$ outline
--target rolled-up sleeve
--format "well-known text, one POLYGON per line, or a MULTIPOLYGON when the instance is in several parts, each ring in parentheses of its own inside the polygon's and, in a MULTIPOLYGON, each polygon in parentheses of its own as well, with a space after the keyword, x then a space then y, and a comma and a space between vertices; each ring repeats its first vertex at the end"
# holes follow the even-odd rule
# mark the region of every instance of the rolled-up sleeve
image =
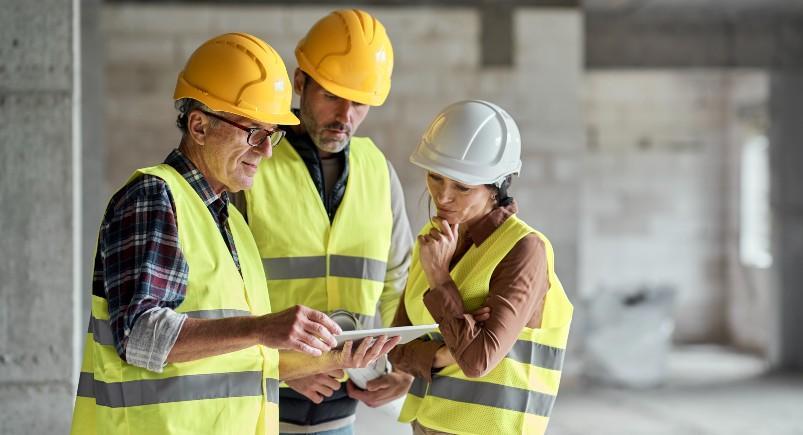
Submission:
POLYGON ((101 228, 99 243, 99 258, 102 263, 103 272, 101 277, 103 292, 108 304, 110 326, 115 347, 119 356, 130 364, 160 372, 182 326, 185 316, 172 311, 184 301, 189 269, 178 243, 178 232, 171 194, 165 182, 158 178, 146 175, 131 183, 113 198, 101 228))

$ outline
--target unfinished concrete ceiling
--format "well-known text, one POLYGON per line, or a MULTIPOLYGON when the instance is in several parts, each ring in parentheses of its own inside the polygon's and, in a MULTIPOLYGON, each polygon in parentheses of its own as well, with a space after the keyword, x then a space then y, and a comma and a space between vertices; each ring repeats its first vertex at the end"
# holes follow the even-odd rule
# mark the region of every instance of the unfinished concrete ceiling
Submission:
POLYGON ((795 68, 803 67, 803 1, 775 0, 587 0, 583 5, 586 15, 586 64, 590 68, 724 67, 795 68))

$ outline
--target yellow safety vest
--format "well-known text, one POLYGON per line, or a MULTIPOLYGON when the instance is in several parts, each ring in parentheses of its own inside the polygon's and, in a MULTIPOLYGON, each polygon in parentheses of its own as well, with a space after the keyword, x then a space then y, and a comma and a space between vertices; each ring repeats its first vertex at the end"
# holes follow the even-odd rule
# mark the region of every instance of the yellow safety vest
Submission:
MULTIPOLYGON (((204 433, 227 434, 278 434, 278 351, 261 346, 255 346, 221 355, 188 362, 166 364, 161 374, 128 364, 118 356, 113 342, 107 302, 104 298, 93 295, 90 322, 73 417, 71 434, 187 434, 204 433)), ((271 312, 266 284, 255 244, 242 215, 230 205, 228 223, 238 251, 242 275, 240 274, 209 210, 187 181, 168 164, 137 170, 131 179, 148 174, 164 179, 171 190, 175 204, 179 244, 189 266, 188 284, 185 299, 175 310, 194 318, 216 318, 266 314, 271 312)))
MULTIPOLYGON (((408 394, 399 418, 403 423, 417 420, 423 425, 432 429, 457 434, 543 434, 558 390, 562 366, 573 309, 554 271, 554 256, 550 241, 515 216, 511 216, 478 247, 473 245, 450 273, 460 291, 467 312, 479 309, 488 295, 491 275, 501 261, 520 239, 531 233, 536 234, 544 243, 546 249, 549 287, 544 305, 541 329, 524 327, 516 342, 497 366, 484 376, 477 378, 467 378, 457 364, 449 365, 433 376, 432 384, 428 384, 420 378, 415 379, 408 394)), ((413 325, 435 323, 422 301, 423 293, 429 288, 419 260, 419 244, 413 252, 412 264, 405 293, 405 307, 413 325)), ((429 223, 420 234, 429 232, 429 223)), ((435 340, 440 334, 433 334, 435 340)))
MULTIPOLYGON (((306 165, 294 149, 286 140, 274 149, 274 157, 262 161, 252 187, 246 194, 248 221, 261 255, 270 290, 271 305, 278 311, 299 304, 326 312, 342 309, 352 312, 366 322, 375 315, 384 285, 390 246, 392 223, 389 172, 386 158, 370 139, 353 137, 350 144, 348 181, 343 199, 331 223, 306 165)), ((382 319, 386 325, 391 322, 399 303, 394 302, 382 304, 382 319)))

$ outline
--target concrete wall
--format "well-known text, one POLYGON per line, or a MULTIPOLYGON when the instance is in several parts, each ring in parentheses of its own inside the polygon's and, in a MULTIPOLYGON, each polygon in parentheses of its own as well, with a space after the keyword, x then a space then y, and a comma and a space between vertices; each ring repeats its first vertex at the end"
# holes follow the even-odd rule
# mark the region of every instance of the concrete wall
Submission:
POLYGON ((776 332, 772 337, 771 361, 780 368, 803 370, 803 323, 799 320, 803 302, 803 267, 803 172, 801 168, 803 157, 801 112, 803 108, 803 70, 799 69, 773 71, 771 75, 769 111, 771 121, 770 132, 771 202, 773 233, 773 276, 778 287, 774 307, 776 332))
POLYGON ((76 30, 74 23, 74 1, 5 1, 0 19, 0 115, 0 127, 0 201, 3 205, 2 221, 3 235, 0 239, 0 398, 0 434, 61 433, 68 426, 74 392, 75 360, 73 341, 76 328, 73 308, 75 304, 74 268, 76 211, 74 205, 75 184, 73 155, 81 149, 74 136, 75 119, 81 120, 74 101, 76 65, 73 47, 76 30), (43 416, 41 410, 50 411, 43 416))
POLYGON ((99 0, 82 1, 3 2, 0 29, 0 123, 0 202, 4 203, 0 223, 4 233, 0 241, 0 434, 65 433, 69 427, 87 322, 91 261, 104 201, 102 127, 102 53, 91 43, 100 41, 98 21, 99 0))
MULTIPOLYGON (((369 8, 384 23, 394 43, 395 65, 391 94, 383 108, 373 108, 358 134, 371 136, 395 165, 405 189, 409 215, 416 232, 427 218, 426 204, 420 200, 424 191, 424 175, 407 161, 422 132, 437 112, 451 102, 468 98, 483 98, 496 102, 509 111, 519 123, 524 139, 524 166, 522 177, 514 182, 513 195, 518 198, 524 218, 550 236, 557 251, 559 274, 571 294, 577 289, 577 228, 579 204, 579 172, 584 140, 579 92, 582 72, 582 23, 580 11, 568 9, 516 9, 514 20, 514 68, 481 68, 479 58, 480 17, 473 8, 369 8)), ((161 160, 178 141, 171 98, 176 76, 193 49, 211 36, 228 31, 247 31, 263 38, 279 51, 291 72, 295 69, 294 46, 312 24, 331 10, 325 7, 213 6, 152 6, 115 4, 105 6, 103 24, 106 42, 108 104, 108 187, 116 189, 135 168, 161 160)))
MULTIPOLYGON (((601 70, 587 73, 585 101, 589 141, 586 159, 581 219, 581 288, 590 299, 600 291, 631 292, 641 287, 668 286, 677 290, 675 339, 682 342, 727 341, 726 305, 729 300, 726 253, 734 234, 727 234, 724 224, 728 216, 730 194, 738 191, 738 183, 728 183, 729 126, 733 118, 730 96, 736 89, 750 88, 754 83, 740 81, 728 70, 601 70)), ((739 311, 753 302, 742 301, 739 311)))

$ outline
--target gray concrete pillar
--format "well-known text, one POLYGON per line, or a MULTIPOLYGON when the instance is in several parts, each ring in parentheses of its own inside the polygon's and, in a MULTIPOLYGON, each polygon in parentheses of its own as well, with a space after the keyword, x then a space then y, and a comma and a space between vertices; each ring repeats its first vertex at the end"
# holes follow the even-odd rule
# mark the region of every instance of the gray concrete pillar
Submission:
MULTIPOLYGON (((101 125, 99 81, 88 72, 101 71, 102 63, 81 68, 81 10, 94 14, 100 2, 95 0, 89 2, 49 0, 33 2, 22 0, 3 0, 0 9, 0 126, 0 226, 4 234, 0 238, 0 434, 66 433, 69 427, 86 326, 83 300, 87 300, 91 265, 87 252, 96 235, 100 200, 94 190, 100 185, 103 160, 93 157, 102 144, 98 136, 83 137, 82 120, 93 114, 93 125, 101 125), (94 220, 95 234, 86 234, 87 220, 94 220), (92 90, 84 95, 82 89, 92 90)), ((88 32, 97 38, 97 29, 88 32)))
POLYGON ((800 320, 800 314, 803 310, 803 234, 803 70, 774 71, 771 76, 769 109, 770 119, 771 208, 772 212, 774 272, 777 291, 777 328, 776 341, 771 347, 772 364, 781 369, 803 369, 803 324, 800 320))

